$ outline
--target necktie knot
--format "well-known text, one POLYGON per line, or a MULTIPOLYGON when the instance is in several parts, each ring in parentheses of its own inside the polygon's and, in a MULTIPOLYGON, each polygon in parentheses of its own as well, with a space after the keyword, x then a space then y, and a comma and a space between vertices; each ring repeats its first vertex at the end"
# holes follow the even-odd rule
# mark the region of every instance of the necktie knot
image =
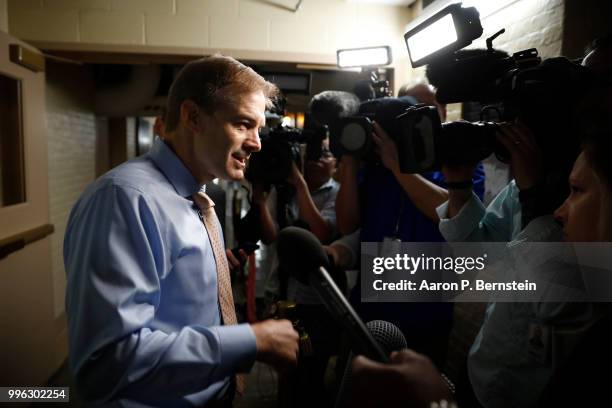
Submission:
POLYGON ((202 212, 202 213, 206 214, 209 210, 212 210, 215 204, 211 198, 203 192, 199 191, 192 196, 194 202, 202 212))

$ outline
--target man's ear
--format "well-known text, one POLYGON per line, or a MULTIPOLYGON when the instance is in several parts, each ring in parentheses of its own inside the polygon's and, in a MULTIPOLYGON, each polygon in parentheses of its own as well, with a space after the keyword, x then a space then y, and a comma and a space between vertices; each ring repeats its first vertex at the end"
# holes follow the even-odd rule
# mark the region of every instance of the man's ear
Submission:
POLYGON ((185 100, 181 103, 180 110, 180 120, 184 127, 195 133, 199 132, 201 127, 202 123, 200 116, 200 109, 196 103, 190 100, 185 100))

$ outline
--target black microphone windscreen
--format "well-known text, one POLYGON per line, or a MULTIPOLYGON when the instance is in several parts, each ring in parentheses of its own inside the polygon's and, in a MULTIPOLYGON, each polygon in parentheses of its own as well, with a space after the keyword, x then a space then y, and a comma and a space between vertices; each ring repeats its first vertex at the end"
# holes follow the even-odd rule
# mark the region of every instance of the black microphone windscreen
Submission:
MULTIPOLYGON (((367 322, 366 326, 368 330, 387 355, 394 351, 398 351, 407 348, 407 343, 403 334, 399 328, 393 324, 389 322, 381 320, 375 320, 367 322)), ((346 406, 348 401, 352 386, 352 362, 354 355, 352 351, 349 354, 347 362, 341 382, 335 404, 335 408, 342 408, 346 406)))
POLYGON ((321 92, 312 97, 309 108, 311 114, 314 119, 321 124, 326 125, 330 125, 342 118, 356 115, 359 109, 360 100, 355 94, 342 91, 330 91, 321 92))
POLYGON ((322 266, 329 270, 329 259, 320 242, 312 233, 302 228, 294 227, 286 227, 279 233, 277 241, 277 251, 280 268, 288 272, 295 278, 304 284, 309 284, 309 275, 322 266))
POLYGON ((436 99, 441 103, 449 103, 471 101, 479 101, 488 96, 492 92, 490 88, 497 78, 505 72, 514 62, 505 51, 496 50, 490 51, 483 49, 463 49, 429 64, 426 69, 426 76, 430 84, 437 88, 436 99))
POLYGON ((407 348, 407 343, 403 334, 399 328, 392 323, 382 320, 374 320, 368 322, 366 325, 371 334, 383 349, 387 355, 394 351, 396 351, 407 348))

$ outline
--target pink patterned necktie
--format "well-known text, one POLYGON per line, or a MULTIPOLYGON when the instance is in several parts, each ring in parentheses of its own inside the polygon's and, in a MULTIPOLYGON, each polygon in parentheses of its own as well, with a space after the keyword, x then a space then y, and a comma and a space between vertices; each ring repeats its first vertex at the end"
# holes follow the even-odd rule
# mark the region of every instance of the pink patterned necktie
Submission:
MULTIPOLYGON (((218 293, 222 319, 224 325, 232 325, 237 324, 237 321, 234 304, 228 263, 224 245, 221 239, 218 220, 214 208, 214 203, 204 192, 199 192, 193 195, 194 201, 200 210, 201 219, 207 232, 213 251, 217 271, 218 293)), ((242 374, 236 374, 236 390, 241 396, 244 392, 245 386, 245 376, 242 374)))

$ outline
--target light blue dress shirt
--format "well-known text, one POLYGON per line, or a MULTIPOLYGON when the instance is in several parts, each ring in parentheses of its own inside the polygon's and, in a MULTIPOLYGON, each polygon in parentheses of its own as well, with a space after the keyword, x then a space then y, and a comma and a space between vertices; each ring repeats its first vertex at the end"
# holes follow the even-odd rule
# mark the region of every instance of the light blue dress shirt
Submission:
POLYGON ((64 240, 64 259, 67 276, 66 308, 68 318, 70 367, 82 397, 93 403, 111 403, 116 406, 184 406, 201 405, 224 395, 233 373, 249 371, 256 357, 256 339, 248 324, 222 326, 218 299, 216 266, 208 236, 190 197, 201 188, 183 163, 162 140, 156 139, 149 154, 127 162, 105 174, 86 189, 71 212, 64 240))
POLYGON ((515 239, 521 231, 521 207, 519 199, 519 190, 513 179, 493 200, 486 209, 478 197, 474 193, 454 218, 448 218, 448 201, 439 206, 436 210, 440 219, 439 230, 447 242, 509 242, 515 239))

